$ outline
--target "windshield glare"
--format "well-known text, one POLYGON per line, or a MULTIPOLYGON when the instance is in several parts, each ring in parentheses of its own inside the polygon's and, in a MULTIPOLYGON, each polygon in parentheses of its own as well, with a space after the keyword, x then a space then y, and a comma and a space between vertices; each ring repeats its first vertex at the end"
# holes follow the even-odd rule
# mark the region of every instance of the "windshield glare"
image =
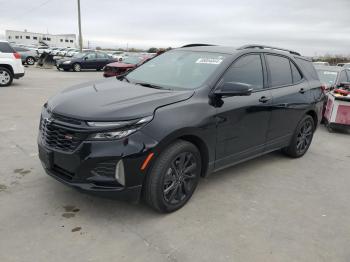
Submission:
POLYGON ((213 73, 220 65, 227 55, 218 53, 200 52, 187 51, 181 50, 167 52, 149 61, 128 74, 129 81, 136 83, 146 83, 163 87, 169 87, 173 89, 194 89, 200 87, 213 73))
POLYGON ((334 85, 335 82, 338 74, 338 72, 332 71, 322 70, 318 70, 318 73, 321 83, 323 83, 331 86, 334 85))

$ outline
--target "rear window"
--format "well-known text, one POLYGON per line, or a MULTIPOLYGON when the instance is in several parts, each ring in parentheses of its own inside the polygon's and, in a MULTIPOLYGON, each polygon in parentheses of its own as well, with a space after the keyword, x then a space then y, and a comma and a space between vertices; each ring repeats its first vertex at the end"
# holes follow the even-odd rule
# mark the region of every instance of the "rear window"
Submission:
POLYGON ((320 82, 331 86, 334 85, 338 75, 338 72, 335 71, 325 70, 318 69, 317 71, 319 76, 320 82))
POLYGON ((319 80, 319 78, 314 66, 311 61, 306 60, 298 57, 295 57, 295 60, 297 64, 301 69, 303 73, 307 75, 310 80, 319 80))
POLYGON ((0 42, 0 52, 5 53, 14 53, 14 50, 13 49, 8 43, 4 42, 0 42))

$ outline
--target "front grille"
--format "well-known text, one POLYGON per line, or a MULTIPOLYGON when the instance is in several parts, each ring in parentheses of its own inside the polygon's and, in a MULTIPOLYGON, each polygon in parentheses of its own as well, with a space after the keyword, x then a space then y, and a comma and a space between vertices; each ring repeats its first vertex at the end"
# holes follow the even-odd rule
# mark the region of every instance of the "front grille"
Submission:
POLYGON ((41 134, 41 138, 43 142, 47 147, 67 152, 71 152, 75 150, 86 136, 84 133, 73 131, 63 126, 59 125, 55 123, 51 120, 46 119, 42 119, 40 127, 41 134))

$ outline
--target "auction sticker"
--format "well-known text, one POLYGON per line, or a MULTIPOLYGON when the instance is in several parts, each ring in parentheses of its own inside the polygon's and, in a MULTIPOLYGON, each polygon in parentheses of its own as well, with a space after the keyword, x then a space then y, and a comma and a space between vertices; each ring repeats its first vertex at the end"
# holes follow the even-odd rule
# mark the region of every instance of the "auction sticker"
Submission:
POLYGON ((220 64, 223 60, 224 59, 216 58, 200 58, 195 62, 198 64, 212 64, 216 65, 220 64))

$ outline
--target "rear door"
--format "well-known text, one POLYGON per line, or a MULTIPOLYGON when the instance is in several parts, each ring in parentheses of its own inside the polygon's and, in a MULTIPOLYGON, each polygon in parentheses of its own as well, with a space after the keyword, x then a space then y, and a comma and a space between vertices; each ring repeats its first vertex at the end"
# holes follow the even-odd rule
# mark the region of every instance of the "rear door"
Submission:
POLYGON ((271 91, 264 88, 266 85, 266 72, 261 54, 248 54, 237 59, 226 72, 220 82, 237 82, 249 85, 254 90, 250 96, 244 96, 226 97, 222 98, 223 104, 217 111, 217 137, 216 160, 215 168, 219 169, 245 159, 256 156, 262 152, 266 138, 271 112, 269 108, 271 101, 271 91))
POLYGON ((107 55, 103 53, 97 53, 97 67, 98 69, 102 69, 105 65, 109 63, 109 59, 108 55, 107 55))
POLYGON ((267 53, 265 56, 268 74, 268 86, 272 93, 271 117, 271 121, 267 136, 267 145, 265 149, 267 151, 273 150, 288 145, 292 135, 298 123, 304 114, 306 109, 310 107, 311 98, 309 85, 298 67, 292 60, 285 56, 267 53))

